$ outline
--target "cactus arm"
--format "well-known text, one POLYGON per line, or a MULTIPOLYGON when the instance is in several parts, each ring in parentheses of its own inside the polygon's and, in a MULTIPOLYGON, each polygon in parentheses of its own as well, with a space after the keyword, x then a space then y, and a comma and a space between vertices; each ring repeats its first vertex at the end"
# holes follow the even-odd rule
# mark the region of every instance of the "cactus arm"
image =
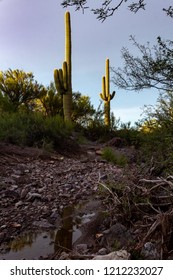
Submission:
POLYGON ((64 91, 63 85, 61 79, 60 78, 60 74, 58 69, 55 69, 54 72, 54 79, 56 88, 58 92, 62 95, 64 91))
POLYGON ((62 89, 64 89, 63 76, 63 70, 61 69, 58 70, 59 75, 59 79, 61 84, 62 89))
POLYGON ((104 75, 102 78, 102 90, 103 100, 106 100, 106 80, 104 75))
POLYGON ((100 97, 103 101, 104 99, 104 97, 102 93, 100 93, 100 97))
POLYGON ((67 67, 67 63, 65 60, 63 63, 63 80, 64 88, 67 92, 68 86, 68 74, 67 67))

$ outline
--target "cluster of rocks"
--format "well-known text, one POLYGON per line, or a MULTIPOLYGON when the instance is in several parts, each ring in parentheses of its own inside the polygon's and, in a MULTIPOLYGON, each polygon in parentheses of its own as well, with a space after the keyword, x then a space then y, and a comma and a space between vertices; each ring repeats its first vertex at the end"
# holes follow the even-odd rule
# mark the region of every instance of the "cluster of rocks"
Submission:
MULTIPOLYGON (((129 259, 130 255, 128 251, 135 238, 135 233, 129 230, 122 224, 116 221, 110 221, 108 217, 104 218, 103 212, 107 210, 106 205, 100 205, 101 196, 99 192, 99 181, 110 179, 115 182, 122 182, 124 178, 124 173, 122 169, 103 160, 96 154, 97 148, 94 146, 85 153, 77 157, 70 158, 56 154, 48 156, 44 156, 40 157, 40 154, 30 154, 30 150, 28 147, 26 156, 24 151, 12 154, 0 152, 0 220, 0 255, 8 248, 10 241, 22 236, 25 232, 43 229, 49 231, 62 227, 62 215, 63 211, 67 206, 71 205, 75 206, 94 199, 98 204, 94 202, 95 208, 92 208, 95 214, 89 221, 80 226, 81 235, 73 244, 73 252, 69 253, 62 250, 60 254, 53 256, 47 256, 44 258, 66 259, 75 258, 109 259, 129 259)), ((157 259, 159 256, 157 249, 152 242, 146 242, 141 250, 141 255, 145 259, 157 259)), ((92 209, 86 208, 86 213, 92 209)))
POLYGON ((91 200, 89 199, 94 196, 97 200, 98 194, 98 178, 109 176, 109 174, 120 175, 121 169, 106 162, 87 158, 70 158, 56 155, 45 158, 25 156, 20 157, 19 155, 0 155, 1 161, 0 190, 0 241, 2 245, 20 235, 26 230, 43 227, 49 229, 53 227, 57 227, 57 221, 61 214, 64 207, 76 204, 82 201, 91 200))

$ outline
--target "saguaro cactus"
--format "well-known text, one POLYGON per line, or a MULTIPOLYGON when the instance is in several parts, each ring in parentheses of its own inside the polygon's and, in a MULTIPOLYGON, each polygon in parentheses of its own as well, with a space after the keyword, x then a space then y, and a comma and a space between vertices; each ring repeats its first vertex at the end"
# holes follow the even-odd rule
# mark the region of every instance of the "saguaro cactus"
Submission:
POLYGON ((103 101, 104 99, 104 117, 105 125, 109 127, 110 127, 110 102, 113 98, 115 95, 115 91, 112 92, 112 94, 110 94, 110 86, 109 69, 109 59, 106 59, 105 76, 102 77, 102 93, 100 93, 100 96, 103 101))
POLYGON ((71 56, 71 51, 72 47, 71 40, 71 30, 70 13, 66 11, 65 16, 65 60, 63 63, 62 69, 55 69, 54 72, 54 79, 56 88, 59 94, 60 93, 63 97, 63 105, 64 119, 67 120, 71 120, 72 106, 72 75, 71 56))

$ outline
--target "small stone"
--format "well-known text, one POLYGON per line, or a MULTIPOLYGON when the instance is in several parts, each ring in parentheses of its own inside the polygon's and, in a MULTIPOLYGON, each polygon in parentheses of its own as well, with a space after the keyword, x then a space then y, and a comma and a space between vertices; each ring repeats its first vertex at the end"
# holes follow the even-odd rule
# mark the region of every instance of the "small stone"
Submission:
POLYGON ((37 190, 39 194, 43 193, 45 189, 44 187, 42 188, 40 188, 37 190))
POLYGON ((49 208, 45 205, 41 207, 41 211, 42 209, 45 213, 48 209, 49 208))
POLYGON ((130 258, 130 254, 125 250, 121 250, 119 251, 115 251, 110 253, 106 255, 97 255, 92 259, 95 260, 129 260, 130 258))
POLYGON ((20 178, 20 175, 12 174, 11 176, 16 179, 20 178))
POLYGON ((56 212, 53 212, 50 216, 51 219, 57 219, 59 216, 58 212, 54 211, 56 212))
POLYGON ((102 155, 103 153, 103 151, 101 150, 96 150, 95 154, 96 153, 98 155, 102 155))
POLYGON ((28 192, 29 196, 27 200, 28 201, 32 201, 36 199, 38 199, 42 200, 42 198, 41 194, 35 193, 29 193, 28 192))
POLYGON ((59 260, 68 260, 69 258, 69 254, 65 252, 62 252, 59 258, 59 260))
POLYGON ((5 224, 0 227, 2 229, 3 229, 7 228, 7 224, 6 226, 5 224))
POLYGON ((151 242, 146 242, 143 247, 141 253, 142 256, 146 259, 151 260, 155 260, 160 259, 160 257, 156 247, 156 245, 151 242))
POLYGON ((20 228, 21 226, 22 225, 16 222, 15 222, 10 225, 14 228, 20 228))
POLYGON ((18 185, 11 185, 11 189, 10 187, 11 190, 16 190, 18 187, 18 185))
POLYGON ((76 251, 82 254, 87 252, 88 251, 88 247, 87 244, 83 243, 85 244, 80 244, 76 245, 76 251))
POLYGON ((26 188, 24 188, 21 192, 20 196, 22 199, 25 198, 28 193, 28 189, 26 188))
POLYGON ((114 248, 118 249, 118 250, 123 247, 125 247, 132 242, 133 239, 131 234, 127 229, 125 226, 120 223, 116 223, 116 224, 112 226, 107 230, 103 231, 103 236, 101 242, 101 243, 103 247, 105 243, 106 244, 111 247, 114 246, 114 248), (116 248, 115 246, 116 243, 116 248))
POLYGON ((18 208, 18 207, 23 205, 23 202, 21 200, 19 201, 16 203, 15 202, 15 207, 18 208))
POLYGON ((24 173, 29 173, 30 171, 31 170, 28 169, 24 170, 24 173))
POLYGON ((99 255, 106 255, 108 253, 106 248, 102 248, 96 253, 99 255))

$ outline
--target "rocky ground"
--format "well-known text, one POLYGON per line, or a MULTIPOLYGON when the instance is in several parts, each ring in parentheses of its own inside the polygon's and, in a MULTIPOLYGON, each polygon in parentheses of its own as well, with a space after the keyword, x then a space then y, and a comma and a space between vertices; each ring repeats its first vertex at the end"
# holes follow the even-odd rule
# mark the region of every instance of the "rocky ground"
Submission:
MULTIPOLYGON (((24 233, 30 231, 35 232, 41 229, 49 231, 55 228, 62 227, 62 217, 64 209, 70 208, 69 216, 66 217, 68 222, 64 227, 68 231, 69 223, 73 222, 74 214, 73 208, 75 205, 75 220, 77 216, 83 217, 89 213, 95 213, 80 227, 81 235, 67 251, 66 245, 59 244, 58 251, 43 257, 50 259, 87 258, 92 258, 96 255, 106 255, 113 251, 119 250, 123 249, 122 253, 125 259, 130 258, 130 252, 139 242, 139 237, 142 231, 135 227, 124 225, 117 220, 114 206, 111 210, 111 205, 108 199, 109 195, 114 199, 113 205, 118 204, 118 198, 108 189, 106 188, 108 179, 120 185, 120 183, 128 180, 129 171, 107 162, 102 159, 99 152, 101 147, 93 143, 81 146, 77 152, 64 155, 63 153, 50 153, 34 148, 24 148, 1 143, 0 146, 0 250, 1 259, 9 249, 10 243, 13 240, 19 239, 24 233), (82 204, 86 206, 82 210, 77 206, 82 204)), ((155 259, 160 257, 152 242, 146 242, 145 245, 147 252, 142 255, 147 257, 149 251, 155 259)), ((131 162, 131 171, 133 178, 135 168, 131 162)), ((144 247, 139 250, 146 251, 144 247)), ((140 226, 140 217, 138 223, 140 226)), ((131 257, 135 258, 135 254, 131 257)))

